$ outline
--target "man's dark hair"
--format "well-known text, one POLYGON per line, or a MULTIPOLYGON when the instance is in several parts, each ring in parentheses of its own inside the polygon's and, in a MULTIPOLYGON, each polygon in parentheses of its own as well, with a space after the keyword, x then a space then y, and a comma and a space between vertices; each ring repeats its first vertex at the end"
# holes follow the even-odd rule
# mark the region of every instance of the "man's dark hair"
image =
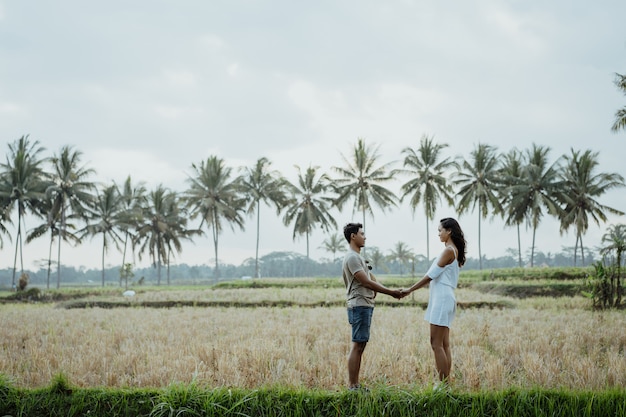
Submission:
POLYGON ((344 226, 343 230, 344 236, 348 243, 350 243, 350 238, 353 233, 355 234, 364 226, 360 223, 349 223, 344 226))

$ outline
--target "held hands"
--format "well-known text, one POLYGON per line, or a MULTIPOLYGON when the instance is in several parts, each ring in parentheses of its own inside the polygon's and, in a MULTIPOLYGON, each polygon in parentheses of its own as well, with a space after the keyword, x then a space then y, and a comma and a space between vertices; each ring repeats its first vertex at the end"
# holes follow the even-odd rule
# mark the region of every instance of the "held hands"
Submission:
POLYGON ((399 300, 405 297, 410 293, 408 290, 404 289, 400 289, 396 290, 393 290, 391 296, 399 300))
POLYGON ((412 291, 408 289, 401 289, 399 290, 401 294, 401 295, 400 299, 405 297, 409 295, 412 291))
MULTIPOLYGON (((396 290, 391 290, 389 294, 391 296, 396 299, 400 300, 406 296, 410 293, 408 290, 403 289, 400 289, 396 290)), ((377 282, 377 280, 375 276, 372 272, 370 272, 369 277, 371 281, 377 282)), ((371 271, 372 270, 372 266, 371 266, 369 261, 365 260, 368 269, 371 271)), ((374 291, 374 298, 376 298, 377 293, 378 292, 374 291)))

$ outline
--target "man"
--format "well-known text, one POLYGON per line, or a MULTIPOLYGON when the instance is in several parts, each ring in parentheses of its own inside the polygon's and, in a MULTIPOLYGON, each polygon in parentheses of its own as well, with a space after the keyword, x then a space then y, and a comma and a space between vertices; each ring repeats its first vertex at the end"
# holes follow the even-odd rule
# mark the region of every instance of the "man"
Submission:
POLYGON ((348 358, 349 390, 359 390, 361 387, 359 383, 359 375, 362 355, 370 336, 370 329, 374 306, 374 299, 377 292, 383 293, 398 299, 402 298, 403 294, 401 290, 391 290, 372 279, 366 262, 360 254, 361 248, 365 246, 365 234, 361 223, 350 223, 343 227, 344 236, 349 244, 349 249, 343 260, 343 278, 346 289, 348 319, 352 329, 352 344, 348 358))

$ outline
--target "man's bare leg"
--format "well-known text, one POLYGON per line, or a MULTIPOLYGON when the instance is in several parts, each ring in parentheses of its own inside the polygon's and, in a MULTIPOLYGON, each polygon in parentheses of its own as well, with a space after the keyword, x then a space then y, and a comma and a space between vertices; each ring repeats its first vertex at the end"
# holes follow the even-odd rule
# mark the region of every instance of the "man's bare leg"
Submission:
POLYGON ((352 342, 351 349, 348 358, 349 385, 350 388, 359 386, 359 375, 362 357, 365 348, 367 343, 365 342, 352 342))

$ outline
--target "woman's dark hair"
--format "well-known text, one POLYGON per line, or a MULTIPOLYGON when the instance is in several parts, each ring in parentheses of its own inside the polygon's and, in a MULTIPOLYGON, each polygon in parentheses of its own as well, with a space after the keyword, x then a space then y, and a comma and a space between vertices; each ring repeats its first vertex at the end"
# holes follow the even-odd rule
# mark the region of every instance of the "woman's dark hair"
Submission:
POLYGON ((442 228, 446 229, 451 231, 451 238, 456 247, 458 251, 457 259, 459 266, 463 266, 466 260, 466 243, 463 232, 459 224, 455 219, 451 218, 443 218, 440 222, 442 228))
POLYGON ((344 226, 343 231, 344 236, 348 243, 350 243, 350 239, 352 233, 357 234, 359 230, 363 227, 361 223, 349 223, 344 226))

